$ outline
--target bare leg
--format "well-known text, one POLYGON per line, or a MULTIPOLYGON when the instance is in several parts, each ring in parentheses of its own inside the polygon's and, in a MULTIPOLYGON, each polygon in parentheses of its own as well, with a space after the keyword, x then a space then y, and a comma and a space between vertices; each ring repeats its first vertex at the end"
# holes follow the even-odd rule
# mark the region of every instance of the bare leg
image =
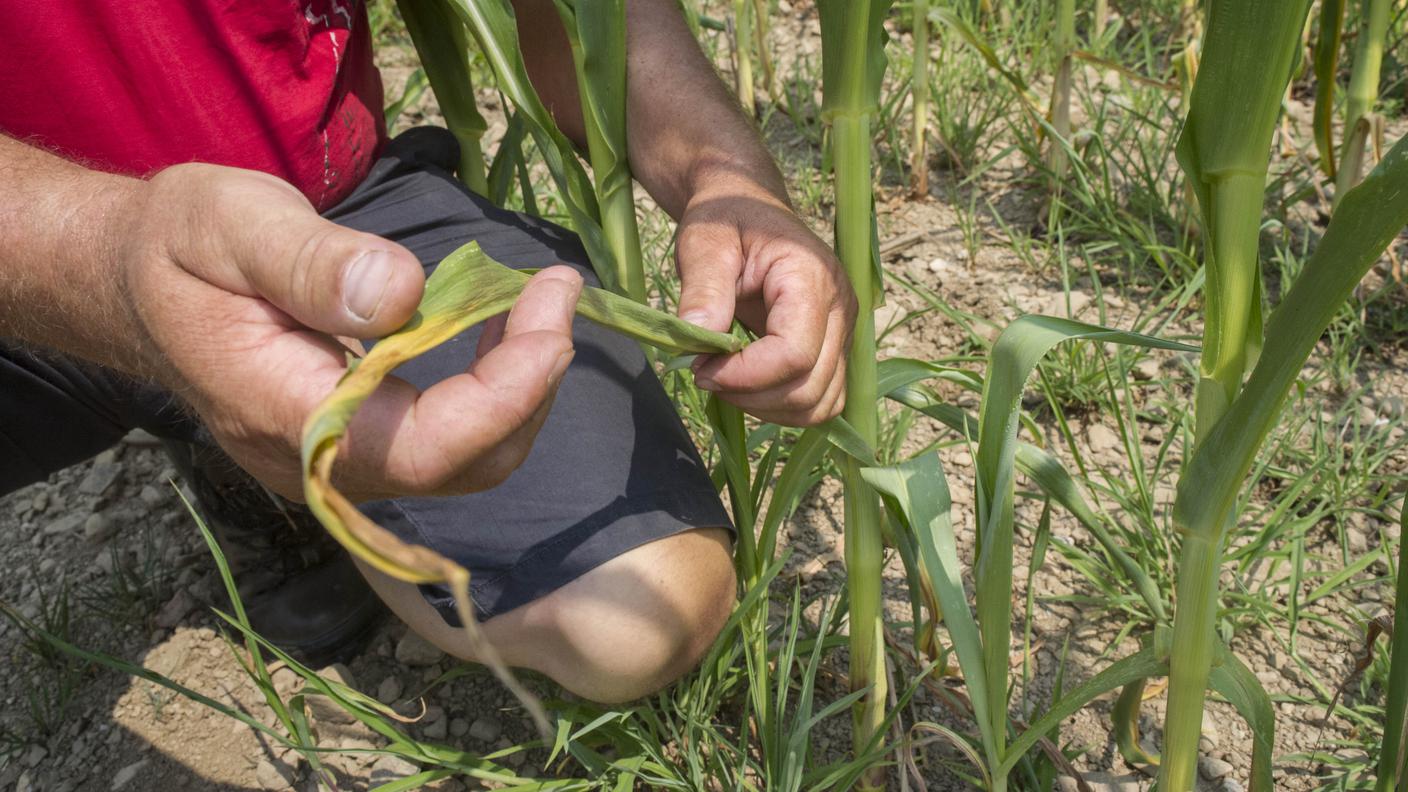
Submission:
MULTIPOLYGON (((651 542, 611 560, 548 595, 485 622, 484 631, 509 665, 540 671, 578 695, 598 702, 613 703, 636 699, 656 691, 688 672, 703 656, 729 616, 737 591, 727 532, 717 528, 690 531, 651 542)), ((444 622, 413 585, 394 580, 361 564, 363 573, 386 604, 415 631, 451 655, 472 661, 462 632, 444 622)))

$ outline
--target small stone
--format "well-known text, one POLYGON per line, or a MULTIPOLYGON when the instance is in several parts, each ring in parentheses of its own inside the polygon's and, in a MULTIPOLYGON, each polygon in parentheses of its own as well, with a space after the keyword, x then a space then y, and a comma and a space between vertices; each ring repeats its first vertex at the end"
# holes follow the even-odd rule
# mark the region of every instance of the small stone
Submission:
POLYGON ((111 538, 116 532, 118 525, 104 512, 97 512, 88 516, 83 525, 85 540, 92 544, 100 544, 111 538))
POLYGON ((57 567, 57 563, 53 558, 45 557, 40 563, 38 571, 39 571, 41 577, 46 577, 57 567))
POLYGON ((1231 774, 1234 769, 1232 765, 1224 760, 1209 756, 1201 756, 1198 765, 1200 776, 1209 781, 1217 781, 1231 774))
POLYGON ((42 491, 35 495, 31 502, 31 509, 37 513, 42 513, 47 509, 49 502, 49 496, 47 491, 42 491))
POLYGON ((1244 786, 1237 780, 1230 778, 1225 778, 1222 783, 1222 788, 1223 792, 1245 792, 1244 786))
POLYGON ((502 725, 497 719, 491 716, 486 715, 477 718, 470 726, 468 733, 471 738, 484 743, 491 743, 498 738, 502 731, 502 725))
POLYGON ((462 737, 467 734, 470 728, 469 722, 462 718, 453 718, 449 724, 449 733, 456 738, 462 737))
POLYGON ((447 722, 442 716, 440 719, 424 724, 422 728, 422 733, 427 739, 441 740, 445 739, 447 735, 447 722))
POLYGON ((20 775, 13 792, 35 792, 31 778, 30 771, 26 771, 20 775))
POLYGON ((81 494, 93 496, 98 496, 103 494, 115 483, 122 473, 122 468, 114 462, 104 460, 101 455, 93 464, 88 473, 80 484, 78 489, 81 494))
POLYGON ((369 779, 370 786, 374 787, 414 775, 420 771, 418 766, 399 756, 393 755, 385 755, 378 759, 372 766, 369 779))
POLYGON ((1156 379, 1158 376, 1160 368, 1158 361, 1152 358, 1145 358, 1135 365, 1132 371, 1134 377, 1138 380, 1148 381, 1156 379))
POLYGON ((1062 775, 1057 778, 1056 785, 1057 792, 1078 792, 1080 788, 1077 780, 1073 776, 1062 775))
POLYGON ((45 525, 42 533, 47 536, 69 535, 76 532, 85 523, 85 516, 78 514, 68 514, 45 525))
POLYGON ((143 759, 126 766, 121 769, 114 775, 111 788, 115 792, 122 789, 127 785, 133 781, 138 774, 148 763, 148 759, 143 759))
POLYGON ((179 625, 185 617, 195 609, 196 602, 186 589, 181 589, 164 605, 160 608, 154 618, 153 622, 158 628, 172 629, 179 625))
POLYGON ((28 768, 34 768, 48 755, 48 751, 41 745, 34 745, 26 752, 21 761, 24 766, 28 768))
POLYGON ((1091 453, 1098 454, 1115 449, 1120 446, 1120 438, 1113 430, 1102 424, 1091 424, 1086 431, 1087 442, 1091 453))
POLYGON ((275 763, 270 761, 266 758, 261 758, 256 767, 256 780, 261 789, 271 792, 281 792, 291 787, 294 781, 293 769, 283 762, 275 763))
POLYGON ((165 499, 161 491, 150 485, 144 485, 139 494, 139 497, 143 503, 150 507, 155 507, 161 505, 165 499))
POLYGON ((416 667, 425 667, 437 664, 444 658, 444 652, 434 645, 409 629, 397 644, 395 650, 395 657, 397 661, 407 666, 416 667))
MULTIPOLYGON (((310 695, 306 701, 316 721, 326 724, 335 724, 350 725, 358 722, 356 718, 328 697, 321 695, 310 695)), ((319 670, 318 675, 328 682, 336 683, 352 689, 357 687, 351 672, 344 664, 338 663, 319 670)))
POLYGON ((928 264, 928 268, 932 273, 939 274, 949 270, 953 268, 953 264, 943 257, 938 257, 931 260, 928 264))
POLYGON ((391 704, 397 701, 400 697, 403 691, 403 686, 398 676, 392 675, 387 677, 380 683, 377 693, 377 699, 382 702, 387 704, 391 704))
POLYGON ((874 313, 875 329, 877 335, 903 320, 907 312, 903 307, 890 302, 875 309, 874 313))
POLYGON ((302 686, 303 678, 286 666, 277 669, 270 675, 275 688, 281 695, 286 697, 297 691, 302 686))

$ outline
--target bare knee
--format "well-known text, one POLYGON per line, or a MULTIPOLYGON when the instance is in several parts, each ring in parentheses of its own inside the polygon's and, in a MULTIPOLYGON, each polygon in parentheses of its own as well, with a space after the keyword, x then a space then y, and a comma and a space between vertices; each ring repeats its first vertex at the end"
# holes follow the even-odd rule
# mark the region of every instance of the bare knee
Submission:
POLYGON ((611 561, 540 601, 549 629, 541 646, 545 650, 533 666, 581 696, 604 703, 630 701, 657 691, 689 672, 709 649, 731 613, 737 587, 726 532, 720 529, 688 532, 647 544, 611 561))
MULTIPOLYGON (((604 704, 630 701, 656 692, 688 672, 703 658, 729 617, 737 592, 727 531, 723 529, 702 529, 671 536, 642 546, 609 561, 550 594, 483 623, 483 632, 507 664, 544 673, 573 693, 604 704)), ((411 628, 447 652, 462 659, 476 661, 461 630, 446 625, 411 585, 398 582, 364 566, 363 571, 387 603, 411 628)))

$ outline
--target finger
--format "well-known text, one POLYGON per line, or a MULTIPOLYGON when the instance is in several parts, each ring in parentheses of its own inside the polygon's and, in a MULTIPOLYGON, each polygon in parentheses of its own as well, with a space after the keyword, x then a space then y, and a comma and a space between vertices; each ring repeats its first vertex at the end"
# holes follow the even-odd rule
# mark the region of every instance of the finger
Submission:
MULTIPOLYGON (((375 467, 375 459, 385 460, 382 477, 388 486, 401 493, 442 494, 471 491, 497 485, 523 460, 546 415, 556 388, 572 358, 571 321, 582 283, 579 275, 567 268, 554 268, 534 276, 509 315, 502 341, 474 364, 473 372, 445 379, 420 394, 387 383, 368 402, 349 433, 349 456, 375 467)), ((361 472, 363 478, 375 478, 377 470, 361 472)))
POLYGON ((507 319, 507 312, 490 318, 485 323, 476 347, 476 358, 481 358, 486 355, 501 342, 507 319))
POLYGON ((702 388, 719 392, 756 393, 781 386, 809 372, 817 365, 825 338, 835 296, 820 277, 794 272, 781 274, 778 281, 768 286, 769 298, 766 335, 733 355, 717 357, 706 362, 697 369, 697 380, 702 388))
POLYGON ((419 259, 403 246, 379 237, 341 226, 320 217, 309 202, 288 184, 272 176, 227 168, 211 168, 209 183, 194 194, 195 239, 178 252, 178 263, 198 276, 231 292, 264 298, 302 324, 327 333, 362 338, 378 337, 394 331, 411 317, 423 293, 425 278, 419 259))
POLYGON ((734 315, 739 273, 742 269, 742 253, 737 227, 722 222, 698 221, 682 227, 676 246, 676 260, 681 280, 679 316, 690 323, 715 331, 726 332, 730 329, 734 315))

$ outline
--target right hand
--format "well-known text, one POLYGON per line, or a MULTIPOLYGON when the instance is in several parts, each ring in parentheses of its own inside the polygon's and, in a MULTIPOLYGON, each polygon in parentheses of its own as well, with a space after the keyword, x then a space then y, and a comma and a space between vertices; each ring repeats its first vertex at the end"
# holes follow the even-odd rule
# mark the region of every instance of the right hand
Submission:
MULTIPOLYGON (((293 186, 265 173, 193 163, 167 168, 148 181, 127 211, 118 244, 127 307, 146 336, 145 368, 190 405, 233 459, 273 491, 301 500, 300 437, 305 416, 331 391, 345 370, 346 347, 335 338, 367 339, 388 335, 412 316, 425 287, 421 264, 411 252, 396 243, 325 221, 293 186)), ((571 322, 583 281, 570 267, 551 267, 533 277, 508 316, 487 329, 472 367, 421 392, 403 380, 390 376, 357 413, 340 450, 336 486, 353 501, 404 495, 455 494, 486 489, 501 483, 526 457, 572 355, 571 322)))

